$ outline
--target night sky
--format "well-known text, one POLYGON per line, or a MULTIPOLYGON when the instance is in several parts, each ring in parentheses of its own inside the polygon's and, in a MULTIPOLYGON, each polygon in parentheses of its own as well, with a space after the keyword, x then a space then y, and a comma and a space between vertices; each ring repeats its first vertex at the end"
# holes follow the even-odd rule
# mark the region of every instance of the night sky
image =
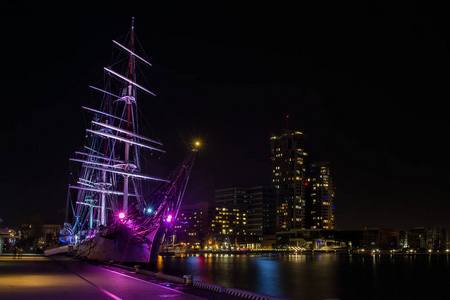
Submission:
MULTIPOLYGON (((357 5, 288 5, 273 1, 251 4, 182 4, 172 1, 168 6, 149 4, 129 14, 135 16, 135 32, 153 67, 144 71, 146 79, 137 80, 158 96, 142 96, 139 100, 151 126, 145 132, 164 141, 169 161, 182 158, 187 143, 198 137, 205 144, 197 159, 186 198, 186 204, 213 200, 215 189, 236 186, 269 185, 271 175, 269 145, 270 134, 286 127, 285 115, 291 115, 288 126, 308 134, 311 159, 331 161, 336 190, 336 216, 338 229, 358 229, 375 227, 408 229, 418 226, 438 226, 450 228, 448 137, 449 126, 448 109, 448 33, 445 29, 446 9, 422 4, 380 4, 376 1, 357 5)), ((69 158, 82 148, 86 118, 80 106, 91 104, 94 94, 88 85, 102 86, 103 68, 111 62, 112 40, 125 36, 132 20, 123 12, 92 3, 77 14, 65 8, 51 15, 45 7, 20 2, 3 5, 1 14, 2 56, 1 65, 2 87, 0 213, 1 227, 13 227, 38 214, 47 222, 62 222, 69 179, 69 158)))

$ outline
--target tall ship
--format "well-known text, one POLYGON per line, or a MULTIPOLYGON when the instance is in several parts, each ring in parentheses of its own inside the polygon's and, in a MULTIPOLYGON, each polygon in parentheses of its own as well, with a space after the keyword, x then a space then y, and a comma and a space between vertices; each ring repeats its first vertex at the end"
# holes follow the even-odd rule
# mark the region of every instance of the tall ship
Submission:
POLYGON ((150 167, 152 159, 164 154, 163 143, 157 139, 150 138, 140 133, 144 118, 141 113, 138 96, 145 98, 153 97, 155 94, 139 83, 137 74, 151 65, 143 52, 136 51, 137 38, 135 34, 133 17, 131 28, 121 43, 113 39, 113 47, 114 60, 109 67, 104 68, 104 79, 103 86, 89 86, 99 98, 97 107, 82 107, 90 119, 86 133, 85 143, 82 150, 75 152, 75 157, 71 158, 71 166, 75 166, 77 174, 72 173, 68 191, 66 222, 61 233, 61 240, 72 247, 77 257, 89 260, 125 262, 153 262, 157 260, 159 250, 168 229, 177 216, 187 185, 199 144, 198 142, 189 147, 186 157, 177 168, 165 176, 155 176, 150 167))

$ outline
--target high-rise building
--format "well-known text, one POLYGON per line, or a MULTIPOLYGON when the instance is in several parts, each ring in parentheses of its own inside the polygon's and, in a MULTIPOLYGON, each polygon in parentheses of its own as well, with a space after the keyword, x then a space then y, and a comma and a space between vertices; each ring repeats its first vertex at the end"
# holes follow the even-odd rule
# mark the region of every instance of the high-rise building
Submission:
POLYGON ((257 186, 255 187, 251 187, 247 189, 248 203, 247 211, 248 221, 248 231, 250 235, 263 235, 276 233, 276 190, 272 187, 257 186))
POLYGON ((305 183, 306 189, 306 223, 307 228, 316 229, 335 229, 336 226, 335 221, 335 190, 332 178, 330 174, 330 162, 323 161, 321 162, 311 164, 308 177, 305 183))
POLYGON ((272 166, 272 181, 277 191, 277 231, 287 231, 291 229, 296 229, 305 228, 306 224, 306 214, 305 210, 306 200, 305 183, 307 176, 308 155, 307 150, 307 138, 302 132, 293 130, 284 130, 278 134, 270 136, 270 143, 272 166))

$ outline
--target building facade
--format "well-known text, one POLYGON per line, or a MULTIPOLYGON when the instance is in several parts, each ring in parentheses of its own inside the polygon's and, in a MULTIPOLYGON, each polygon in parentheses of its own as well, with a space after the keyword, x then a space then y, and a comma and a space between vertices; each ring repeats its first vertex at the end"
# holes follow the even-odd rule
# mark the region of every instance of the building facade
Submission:
POLYGON ((306 227, 312 229, 336 229, 335 214, 335 189, 330 172, 331 164, 332 163, 324 161, 311 164, 308 172, 309 174, 306 182, 305 183, 307 193, 306 198, 306 227))
POLYGON ((306 204, 306 196, 305 181, 307 177, 308 156, 307 147, 307 138, 302 132, 293 130, 282 130, 284 131, 270 137, 270 145, 272 165, 272 182, 277 191, 277 231, 287 231, 293 229, 306 228, 306 214, 305 210, 306 204))
POLYGON ((248 234, 248 229, 247 208, 241 205, 225 205, 221 206, 215 206, 215 215, 213 219, 212 218, 211 229, 212 233, 216 234, 231 235, 238 235, 242 236, 248 234))
POLYGON ((215 206, 221 208, 228 208, 239 209, 241 214, 245 212, 246 216, 245 234, 250 235, 255 235, 272 234, 276 232, 276 190, 272 187, 257 186, 253 187, 234 187, 217 190, 215 192, 215 206))
POLYGON ((447 249, 448 235, 447 230, 443 228, 431 228, 418 227, 411 229, 408 233, 408 248, 418 250, 442 250, 447 249))
POLYGON ((203 240, 205 236, 209 233, 208 218, 210 217, 209 208, 207 204, 202 205, 190 206, 182 207, 179 211, 175 220, 173 229, 172 236, 167 238, 168 243, 177 244, 181 242, 186 244, 192 247, 198 247, 202 246, 203 240))

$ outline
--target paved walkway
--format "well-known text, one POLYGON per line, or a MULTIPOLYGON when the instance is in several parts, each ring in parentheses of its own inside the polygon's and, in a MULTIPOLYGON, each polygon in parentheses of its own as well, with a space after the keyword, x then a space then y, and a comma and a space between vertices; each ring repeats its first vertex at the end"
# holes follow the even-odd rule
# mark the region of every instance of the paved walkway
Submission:
POLYGON ((116 272, 67 258, 58 258, 54 259, 38 256, 24 256, 20 259, 15 259, 11 256, 0 256, 0 299, 10 300, 21 299, 34 299, 38 300, 59 299, 68 300, 125 299, 135 300, 142 299, 157 299, 164 298, 190 300, 206 299, 161 286, 116 272))

